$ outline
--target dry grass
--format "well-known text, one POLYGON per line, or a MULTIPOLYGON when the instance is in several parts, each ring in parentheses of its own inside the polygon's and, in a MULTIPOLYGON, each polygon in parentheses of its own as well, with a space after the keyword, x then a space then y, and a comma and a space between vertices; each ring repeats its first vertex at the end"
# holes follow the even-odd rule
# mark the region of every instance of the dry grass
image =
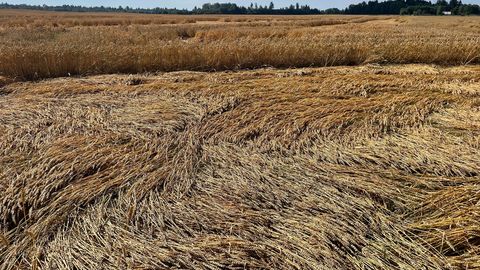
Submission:
POLYGON ((0 26, 7 28, 19 28, 26 27, 30 28, 41 27, 73 27, 96 26, 140 25, 147 25, 151 24, 155 25, 168 24, 180 24, 202 22, 219 22, 222 16, 206 16, 160 15, 139 14, 129 13, 111 13, 57 12, 51 12, 24 10, 14 10, 2 9, 0 12, 0 26))
MULTIPOLYGON (((100 26, 154 25, 196 24, 241 23, 256 23, 295 24, 300 25, 309 23, 318 25, 319 21, 324 22, 319 25, 330 24, 327 22, 342 20, 351 20, 344 16, 318 16, 302 15, 286 16, 264 15, 169 15, 147 14, 121 13, 101 13, 69 12, 56 12, 25 10, 18 10, 0 9, 0 26, 4 28, 21 28, 25 27, 29 28, 42 27, 67 27, 100 26)), ((364 17, 356 16, 357 19, 362 18, 369 22, 368 17, 364 17)), ((377 16, 377 18, 384 18, 384 16, 377 16)))
POLYGON ((366 63, 425 63, 451 65, 480 63, 480 18, 475 17, 461 18, 384 17, 340 16, 173 16, 122 14, 79 14, 6 11, 0 11, 0 75, 18 79, 34 79, 73 75, 150 72, 159 71, 194 70, 204 71, 232 69, 255 68, 269 66, 280 68, 320 66, 355 65, 366 63))
POLYGON ((242 269, 246 268, 291 269, 480 269, 480 177, 480 68, 475 66, 445 68, 423 65, 318 68, 207 73, 199 72, 179 72, 150 75, 107 75, 83 78, 65 78, 36 82, 11 83, 3 87, 0 104, 0 269, 160 269, 171 268, 194 269, 242 269))

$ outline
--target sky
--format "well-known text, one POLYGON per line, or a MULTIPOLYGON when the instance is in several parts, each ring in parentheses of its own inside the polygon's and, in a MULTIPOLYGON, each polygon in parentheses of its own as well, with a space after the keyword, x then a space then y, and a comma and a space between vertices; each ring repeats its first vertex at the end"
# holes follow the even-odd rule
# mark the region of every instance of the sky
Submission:
MULTIPOLYGON (((175 7, 181 9, 192 9, 195 5, 200 7, 203 3, 212 2, 225 2, 236 3, 243 6, 247 6, 252 2, 257 3, 260 5, 268 5, 272 0, 192 0, 139 0, 135 1, 117 0, 118 1, 110 0, 105 0, 101 1, 97 0, 0 0, 0 2, 7 2, 10 4, 53 5, 61 5, 65 4, 87 6, 109 6, 116 7, 120 5, 123 6, 151 8, 158 7, 167 7, 171 8, 175 7)), ((303 5, 306 4, 316 8, 323 9, 334 7, 339 8, 344 8, 350 4, 360 2, 364 0, 336 0, 332 1, 326 0, 273 0, 276 7, 284 7, 297 2, 303 5)), ((463 0, 462 3, 469 3, 480 4, 480 0, 463 0)), ((437 1, 433 0, 431 1, 435 2, 437 1)))

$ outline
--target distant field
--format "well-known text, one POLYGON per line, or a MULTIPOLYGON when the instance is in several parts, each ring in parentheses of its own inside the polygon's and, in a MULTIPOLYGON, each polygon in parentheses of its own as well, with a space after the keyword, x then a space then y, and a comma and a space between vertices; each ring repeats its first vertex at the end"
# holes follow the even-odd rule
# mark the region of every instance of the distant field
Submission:
POLYGON ((480 17, 416 17, 354 16, 203 16, 65 13, 0 10, 0 75, 21 79, 34 79, 73 75, 150 72, 155 71, 198 70, 203 71, 250 68, 269 66, 281 68, 292 67, 354 65, 365 63, 426 63, 451 65, 480 63, 480 17))
POLYGON ((33 269, 325 269, 480 270, 480 64, 480 17, 322 16, 180 16, 64 13, 0 10, 0 270, 33 269))

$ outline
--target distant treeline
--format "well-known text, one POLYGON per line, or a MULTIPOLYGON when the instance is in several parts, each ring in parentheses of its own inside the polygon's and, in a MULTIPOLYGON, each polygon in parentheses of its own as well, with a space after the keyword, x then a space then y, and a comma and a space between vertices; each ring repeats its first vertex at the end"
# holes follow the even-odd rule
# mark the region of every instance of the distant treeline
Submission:
POLYGON ((216 3, 212 4, 208 3, 204 4, 200 7, 196 7, 192 10, 171 8, 135 8, 118 6, 120 7, 106 7, 102 6, 96 7, 89 7, 69 5, 56 6, 38 5, 32 5, 20 4, 16 5, 5 3, 0 3, 0 8, 19 9, 41 10, 48 11, 60 11, 83 12, 123 12, 134 13, 157 14, 261 14, 296 15, 319 14, 323 14, 320 10, 307 5, 293 4, 288 7, 280 8, 275 8, 274 4, 272 1, 268 6, 264 6, 252 3, 250 6, 246 7, 231 3, 216 3))
POLYGON ((381 1, 375 0, 351 5, 345 9, 332 8, 324 10, 313 8, 307 5, 293 4, 287 7, 279 8, 275 8, 273 1, 268 5, 264 6, 252 3, 251 5, 246 7, 231 3, 224 3, 204 4, 191 10, 171 8, 148 8, 114 7, 89 7, 69 5, 56 6, 38 5, 28 5, 24 4, 14 5, 6 3, 0 3, 0 8, 42 10, 51 11, 92 12, 122 12, 135 13, 158 14, 252 14, 275 15, 298 15, 321 14, 347 14, 370 15, 392 14, 409 15, 442 15, 446 14, 459 15, 480 15, 480 5, 464 4, 459 0, 451 0, 448 2, 445 0, 437 0, 436 4, 429 1, 419 0, 393 0, 381 1))
POLYGON ((435 3, 422 0, 391 0, 381 2, 377 1, 361 2, 363 3, 351 5, 343 11, 346 14, 390 14, 413 15, 442 15, 447 12, 449 12, 453 15, 480 15, 480 5, 463 4, 461 1, 455 0, 451 0, 448 2, 445 0, 439 0, 435 3))
POLYGON ((108 7, 102 6, 90 7, 70 5, 55 6, 39 5, 16 4, 0 3, 0 8, 7 9, 24 9, 31 10, 52 11, 75 12, 120 12, 137 13, 160 14, 187 14, 192 13, 187 10, 162 8, 153 8, 149 9, 145 8, 131 8, 127 6, 125 7, 120 6, 118 7, 108 7))
POLYGON ((319 14, 323 13, 319 9, 313 8, 307 5, 300 5, 299 3, 293 4, 288 7, 281 8, 277 9, 272 1, 268 6, 266 5, 264 6, 256 4, 251 3, 249 7, 240 6, 230 3, 224 3, 204 4, 199 8, 195 7, 192 11, 193 14, 262 14, 269 15, 267 14, 289 15, 319 14))

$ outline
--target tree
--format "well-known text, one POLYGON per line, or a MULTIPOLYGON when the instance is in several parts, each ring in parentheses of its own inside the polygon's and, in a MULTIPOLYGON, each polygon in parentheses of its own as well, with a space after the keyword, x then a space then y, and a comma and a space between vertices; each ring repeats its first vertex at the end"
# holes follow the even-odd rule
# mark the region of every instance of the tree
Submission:
POLYGON ((452 9, 458 6, 459 4, 460 3, 456 0, 450 0, 449 7, 452 9))
POLYGON ((436 4, 438 6, 448 6, 448 2, 445 0, 438 0, 436 4))
POLYGON ((443 15, 443 13, 445 10, 445 6, 442 5, 438 5, 436 11, 436 15, 443 15))
POLYGON ((297 14, 389 14, 416 15, 443 15, 443 11, 451 11, 453 15, 480 15, 480 6, 473 4, 463 4, 461 0, 436 0, 435 5, 431 2, 423 0, 371 0, 369 1, 351 5, 344 10, 334 9, 329 9, 322 11, 315 8, 311 8, 307 5, 293 4, 285 8, 276 9, 273 2, 265 6, 251 3, 249 7, 238 6, 233 3, 219 3, 205 4, 200 7, 196 7, 192 10, 181 10, 173 8, 134 8, 126 6, 112 7, 89 7, 69 5, 56 6, 38 5, 13 5, 5 3, 0 3, 0 8, 19 9, 27 9, 53 11, 99 12, 125 12, 136 13, 159 14, 280 14, 284 15, 297 14))
POLYGON ((400 15, 410 15, 408 12, 407 8, 402 8, 400 11, 400 15))
POLYGON ((343 13, 340 9, 336 8, 331 8, 324 10, 323 13, 326 14, 341 14, 343 13))

